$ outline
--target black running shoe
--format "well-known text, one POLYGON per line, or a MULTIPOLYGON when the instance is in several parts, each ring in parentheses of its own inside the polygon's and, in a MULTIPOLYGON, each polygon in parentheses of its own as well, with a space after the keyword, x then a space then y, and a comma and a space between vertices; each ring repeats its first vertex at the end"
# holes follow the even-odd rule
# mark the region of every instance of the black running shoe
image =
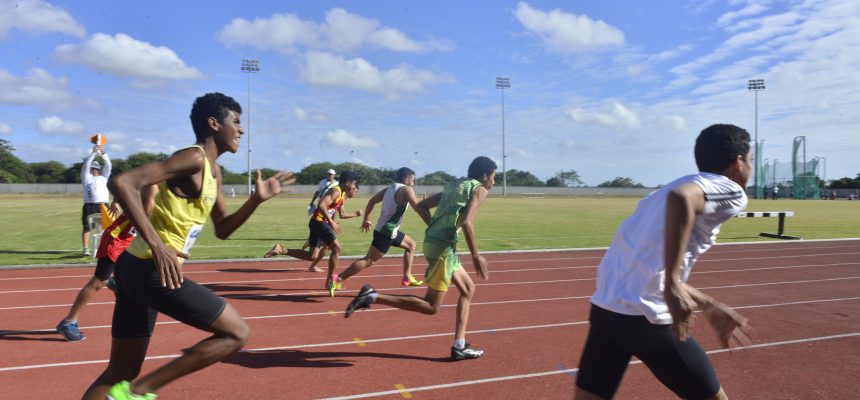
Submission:
POLYGON ((345 318, 349 318, 352 314, 354 312, 359 309, 368 309, 373 302, 370 295, 376 292, 374 288, 368 284, 362 286, 359 292, 356 296, 350 303, 347 308, 345 312, 345 318))
POLYGON ((481 357, 484 351, 479 349, 472 348, 470 344, 466 343, 463 349, 458 349, 454 347, 451 348, 451 359, 454 361, 469 359, 475 359, 481 357))

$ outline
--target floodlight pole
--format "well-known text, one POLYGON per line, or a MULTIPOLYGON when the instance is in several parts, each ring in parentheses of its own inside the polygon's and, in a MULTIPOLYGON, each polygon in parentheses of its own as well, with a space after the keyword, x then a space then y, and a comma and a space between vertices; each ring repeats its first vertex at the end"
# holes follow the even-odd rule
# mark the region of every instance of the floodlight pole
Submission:
POLYGON ((251 129, 251 75, 256 72, 260 71, 258 60, 254 59, 242 59, 241 70, 248 74, 248 95, 247 112, 248 116, 247 121, 248 148, 247 153, 247 163, 248 185, 248 195, 250 196, 252 192, 251 151, 252 153, 251 129))
POLYGON ((758 92, 765 89, 765 84, 763 79, 753 79, 748 81, 748 90, 755 92, 755 148, 754 152, 755 162, 755 198, 759 198, 759 193, 760 189, 758 175, 759 177, 760 162, 758 159, 760 155, 758 153, 759 146, 758 141, 758 103, 757 96, 758 92))
POLYGON ((506 196, 506 159, 505 136, 505 113, 504 94, 504 90, 510 88, 510 82, 509 78, 505 77, 496 77, 496 88, 501 90, 502 106, 502 156, 503 184, 503 196, 506 196))

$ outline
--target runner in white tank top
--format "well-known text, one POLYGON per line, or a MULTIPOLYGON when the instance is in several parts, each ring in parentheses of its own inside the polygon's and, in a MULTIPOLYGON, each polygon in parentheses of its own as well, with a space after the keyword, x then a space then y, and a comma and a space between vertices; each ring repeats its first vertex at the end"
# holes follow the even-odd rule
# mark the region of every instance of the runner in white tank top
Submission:
POLYGON ((427 209, 418 205, 418 200, 412 188, 415 180, 415 172, 408 168, 404 167, 398 170, 395 183, 378 192, 368 201, 365 211, 362 229, 367 231, 374 226, 373 239, 365 257, 355 261, 344 271, 340 274, 338 280, 342 282, 366 268, 371 266, 385 255, 392 246, 404 249, 402 286, 419 286, 424 283, 415 279, 412 275, 411 270, 416 244, 414 240, 400 230, 403 217, 410 204, 418 215, 423 219, 425 223, 429 223, 431 215, 427 209), (370 222, 370 215, 375 205, 381 202, 382 206, 376 227, 370 222))
POLYGON ((725 305, 687 284, 691 269, 697 258, 714 244, 720 225, 746 207, 745 187, 752 170, 749 133, 735 126, 719 124, 707 128, 697 137, 694 154, 700 173, 679 178, 641 200, 635 212, 621 224, 598 268, 596 291, 591 299, 590 328, 580 360, 576 394, 576 399, 613 398, 632 356, 639 358, 657 378, 680 398, 697 399, 727 399, 705 351, 690 334, 693 311, 699 310, 717 332, 722 344, 728 348, 730 342, 748 344, 746 319, 725 305))

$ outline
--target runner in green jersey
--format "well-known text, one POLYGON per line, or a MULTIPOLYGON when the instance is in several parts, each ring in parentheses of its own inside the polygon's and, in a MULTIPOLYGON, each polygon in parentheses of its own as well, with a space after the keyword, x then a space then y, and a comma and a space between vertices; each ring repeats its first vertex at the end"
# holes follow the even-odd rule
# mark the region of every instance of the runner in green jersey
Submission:
POLYGON ((477 212, 494 184, 496 165, 491 159, 481 156, 471 162, 468 172, 468 178, 449 183, 442 192, 422 201, 418 204, 426 209, 437 208, 425 233, 424 253, 429 265, 425 275, 428 286, 424 298, 412 295, 391 295, 379 293, 369 285, 364 285, 358 294, 348 306, 344 317, 348 317, 357 309, 369 308, 371 304, 378 303, 401 309, 432 315, 438 311, 451 284, 457 287, 460 296, 458 300, 454 344, 451 349, 451 359, 456 360, 479 358, 484 351, 473 348, 465 342, 465 335, 471 301, 475 293, 476 286, 461 264, 456 254, 458 239, 458 232, 462 230, 471 255, 475 270, 483 280, 488 279, 487 261, 478 252, 474 223, 477 212))

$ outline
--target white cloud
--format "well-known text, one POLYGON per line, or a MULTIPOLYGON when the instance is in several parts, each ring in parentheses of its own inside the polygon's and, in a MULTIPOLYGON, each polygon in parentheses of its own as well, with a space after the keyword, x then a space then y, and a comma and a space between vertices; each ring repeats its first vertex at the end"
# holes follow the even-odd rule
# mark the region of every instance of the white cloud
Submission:
POLYGON ((79 45, 62 45, 57 47, 54 53, 58 60, 68 63, 84 64, 94 70, 122 77, 134 78, 140 83, 151 83, 155 81, 193 79, 202 79, 202 73, 195 68, 187 66, 172 49, 162 46, 156 46, 121 33, 112 36, 101 33, 95 33, 85 42, 79 45))
POLYGON ((522 159, 530 159, 534 157, 534 153, 519 147, 507 147, 506 151, 508 157, 512 157, 522 159))
POLYGON ((299 107, 294 107, 293 110, 294 117, 300 121, 304 121, 307 120, 308 114, 305 110, 299 107))
POLYGON ((223 28, 217 35, 219 40, 229 46, 249 46, 263 49, 288 50, 297 45, 306 46, 315 46, 319 41, 320 28, 316 23, 309 21, 304 21, 292 14, 275 14, 270 18, 255 18, 252 22, 242 18, 236 18, 223 28))
POLYGON ((296 119, 300 121, 306 121, 323 122, 328 120, 327 116, 320 114, 315 114, 311 113, 300 107, 293 107, 293 114, 296 119))
POLYGON ((327 132, 325 139, 325 144, 326 144, 346 149, 361 149, 374 148, 380 146, 377 142, 371 138, 367 137, 360 137, 343 129, 337 129, 334 131, 327 132))
POLYGON ((7 135, 12 133, 12 129, 10 125, 4 123, 0 123, 0 135, 7 135))
POLYGON ((257 18, 252 21, 241 18, 234 19, 217 34, 219 40, 229 46, 245 46, 289 52, 295 51, 297 47, 320 50, 330 50, 346 52, 353 52, 365 47, 378 48, 402 52, 418 52, 443 48, 437 41, 420 44, 395 28, 385 27, 377 20, 350 13, 342 8, 335 8, 328 11, 323 22, 319 23, 301 19, 293 14, 274 14, 269 18, 257 18))
POLYGON ((0 0, 0 22, 0 40, 5 40, 8 33, 11 29, 18 29, 30 33, 42 33, 57 32, 83 38, 86 33, 85 28, 74 19, 69 13, 50 4, 39 0, 0 0))
POLYGON ((425 86, 444 82, 448 80, 429 71, 415 69, 407 64, 388 70, 381 70, 362 58, 345 59, 344 57, 329 53, 315 52, 309 52, 306 56, 306 62, 300 74, 302 79, 307 83, 313 85, 356 89, 374 92, 385 93, 389 98, 394 99, 398 98, 401 92, 415 92, 423 90, 425 86))
POLYGON ((767 5, 768 1, 756 2, 752 1, 743 8, 739 10, 726 13, 720 16, 717 21, 718 25, 726 27, 725 26, 732 24, 735 20, 760 14, 768 10, 767 5))
POLYGON ((83 131, 82 123, 74 121, 66 121, 59 117, 55 116, 50 116, 38 120, 37 124, 39 131, 48 134, 75 134, 83 131))
POLYGON ((19 105, 41 105, 69 103, 74 97, 67 91, 67 79, 63 77, 53 77, 46 70, 34 68, 28 71, 26 77, 17 77, 5 70, 0 70, 0 103, 19 105))
POLYGON ((567 111, 567 115, 575 121, 579 123, 597 125, 616 128, 621 128, 632 129, 639 128, 641 124, 638 115, 634 112, 628 109, 619 103, 614 102, 611 111, 607 113, 587 111, 581 108, 572 109, 567 111))
POLYGON ((665 127, 676 130, 683 130, 686 126, 686 122, 684 118, 680 116, 672 115, 667 116, 660 117, 660 124, 665 127))
POLYGON ((557 10, 547 12, 530 7, 527 3, 519 2, 514 13, 517 19, 527 30, 540 38, 550 50, 564 54, 581 53, 624 45, 624 35, 622 31, 600 20, 594 20, 584 15, 578 15, 557 10))

